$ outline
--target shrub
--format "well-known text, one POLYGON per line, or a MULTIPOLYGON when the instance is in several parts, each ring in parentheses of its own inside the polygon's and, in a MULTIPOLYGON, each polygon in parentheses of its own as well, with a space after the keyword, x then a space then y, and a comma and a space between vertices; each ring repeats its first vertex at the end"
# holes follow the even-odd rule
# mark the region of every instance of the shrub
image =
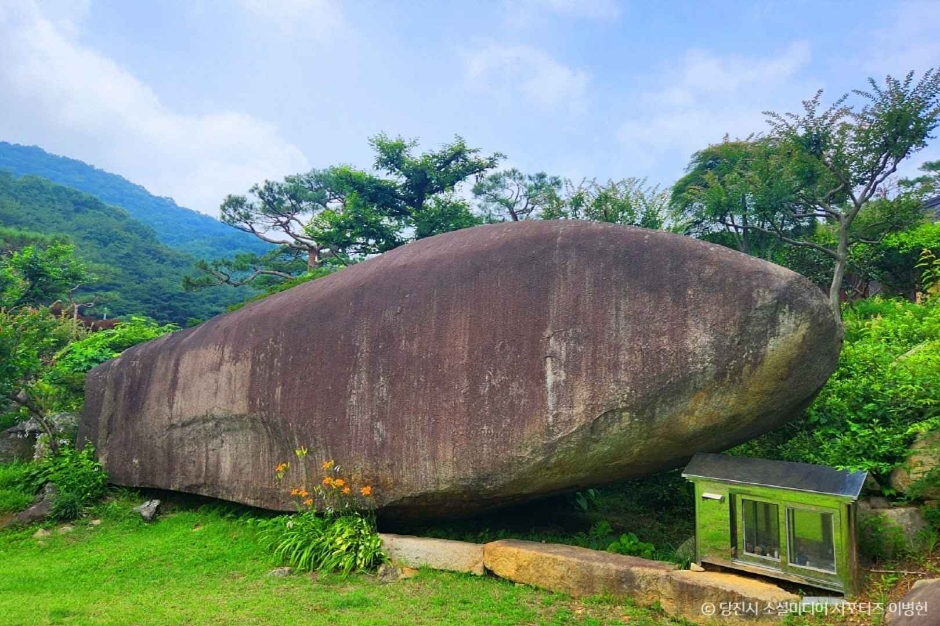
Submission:
POLYGON ((259 527, 259 539, 263 547, 272 551, 279 560, 297 569, 305 571, 337 571, 343 574, 371 569, 385 561, 373 516, 357 512, 334 515, 325 515, 308 510, 291 515, 284 515, 265 520, 258 520, 254 523, 259 527))
MULTIPOLYGON (((345 575, 352 572, 372 569, 385 561, 374 517, 370 509, 373 487, 368 484, 357 484, 340 474, 340 467, 330 460, 320 464, 323 475, 318 485, 293 487, 290 491, 291 497, 296 499, 299 513, 254 521, 261 545, 272 552, 279 560, 299 570, 337 571, 345 575)), ((304 477, 308 476, 306 464, 307 448, 300 448, 295 451, 296 458, 294 471, 304 477)), ((274 469, 277 482, 288 480, 292 471, 291 463, 281 463, 274 469)))
POLYGON ((608 545, 607 552, 633 556, 637 556, 649 559, 653 558, 655 551, 655 547, 652 543, 640 541, 634 533, 626 533, 621 535, 618 539, 608 545))
POLYGON ((736 452, 756 456, 866 470, 881 477, 904 461, 909 446, 918 432, 934 429, 940 425, 940 303, 936 300, 920 304, 899 300, 874 298, 856 303, 845 311, 845 341, 838 368, 803 417, 781 429, 740 447, 736 452))
POLYGON ((29 464, 19 478, 19 484, 24 492, 35 494, 48 482, 54 483, 57 493, 52 507, 53 515, 61 519, 71 519, 79 515, 83 507, 101 498, 106 490, 107 476, 100 464, 95 458, 94 451, 89 445, 79 452, 72 447, 64 447, 59 455, 47 457, 40 461, 29 464))
POLYGON ((70 343, 56 354, 52 365, 45 374, 42 383, 46 403, 61 411, 79 411, 83 402, 83 393, 85 374, 94 367, 119 355, 128 348, 178 330, 174 324, 160 325, 151 320, 139 317, 133 317, 126 321, 123 321, 113 328, 91 333, 70 343))

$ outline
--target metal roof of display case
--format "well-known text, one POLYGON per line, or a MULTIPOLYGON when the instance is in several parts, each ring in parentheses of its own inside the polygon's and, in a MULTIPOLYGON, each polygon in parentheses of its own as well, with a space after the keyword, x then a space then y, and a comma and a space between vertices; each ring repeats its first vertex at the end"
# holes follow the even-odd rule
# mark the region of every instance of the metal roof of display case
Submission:
POLYGON ((688 478, 700 478, 726 482, 786 489, 844 497, 854 500, 858 498, 867 476, 867 472, 853 472, 809 464, 730 456, 718 454, 697 453, 683 471, 682 476, 688 478))

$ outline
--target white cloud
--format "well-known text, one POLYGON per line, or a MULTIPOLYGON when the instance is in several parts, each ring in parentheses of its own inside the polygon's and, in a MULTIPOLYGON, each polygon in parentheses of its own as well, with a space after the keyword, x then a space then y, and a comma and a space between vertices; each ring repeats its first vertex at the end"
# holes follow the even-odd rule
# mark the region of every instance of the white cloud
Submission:
POLYGON ((156 194, 174 197, 180 204, 215 215, 224 194, 243 191, 255 181, 307 169, 307 160, 298 148, 278 135, 277 127, 243 113, 224 111, 205 114, 189 114, 169 109, 149 86, 110 59, 78 43, 74 37, 75 23, 49 19, 34 1, 0 2, 0 93, 4 93, 4 114, 0 118, 0 139, 38 145, 50 151, 86 161, 140 183, 156 194))
POLYGON ((889 5, 888 14, 884 19, 878 21, 879 26, 866 32, 862 47, 863 55, 862 65, 870 72, 878 74, 891 74, 899 77, 911 70, 921 72, 940 64, 940 38, 937 33, 937 26, 940 22, 940 3, 933 1, 927 2, 907 2, 896 5, 889 5))
MULTIPOLYGON (((863 67, 879 81, 887 73, 900 78, 910 71, 916 71, 915 80, 919 79, 927 69, 940 66, 940 38, 937 34, 937 26, 940 22, 940 2, 931 1, 927 2, 907 2, 902 5, 891 5, 886 16, 877 22, 881 25, 865 34, 864 45, 854 63, 863 67)), ((940 141, 935 139, 927 148, 917 153, 899 169, 900 176, 916 176, 918 167, 925 162, 940 159, 940 141)), ((867 86, 859 83, 858 88, 867 86)))
POLYGON ((810 46, 804 42, 790 44, 780 55, 763 58, 718 55, 702 50, 688 51, 676 67, 661 73, 661 87, 644 92, 632 104, 632 115, 620 125, 618 137, 629 156, 647 166, 666 160, 684 164, 693 152, 718 141, 726 134, 739 137, 766 130, 765 119, 761 112, 770 109, 790 110, 820 86, 802 78, 801 73, 811 60, 810 46))
POLYGON ((525 45, 503 45, 491 44, 466 56, 466 80, 468 88, 474 91, 488 93, 500 99, 510 100, 520 96, 542 110, 565 108, 579 111, 583 106, 590 78, 586 72, 570 68, 554 59, 544 51, 525 45))
POLYGON ((293 37, 302 34, 306 37, 312 36, 316 39, 327 39, 336 33, 343 23, 341 10, 334 0, 241 0, 242 7, 252 15, 277 26, 282 35, 293 37))

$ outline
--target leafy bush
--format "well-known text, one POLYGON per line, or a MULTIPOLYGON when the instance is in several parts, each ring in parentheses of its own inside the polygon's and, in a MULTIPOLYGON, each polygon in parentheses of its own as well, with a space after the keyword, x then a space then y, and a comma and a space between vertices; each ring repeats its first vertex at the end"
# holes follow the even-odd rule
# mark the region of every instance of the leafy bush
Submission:
POLYGON ((607 552, 633 556, 637 556, 649 559, 653 558, 655 551, 655 547, 652 543, 640 541, 634 533, 626 533, 621 535, 618 539, 608 545, 607 552))
MULTIPOLYGON (((319 483, 311 486, 303 485, 290 489, 290 496, 295 499, 300 512, 252 522, 259 528, 259 540, 264 547, 272 551, 278 559, 300 570, 338 571, 344 574, 375 568, 385 560, 378 534, 374 515, 369 511, 373 490, 370 484, 353 485, 352 480, 340 474, 340 467, 331 459, 318 464, 323 476, 319 483)), ((278 483, 288 480, 296 473, 305 482, 308 475, 307 449, 302 447, 295 450, 294 468, 289 462, 280 463, 273 469, 278 483)))
POLYGON ((804 416, 781 429, 738 448, 736 452, 757 456, 867 470, 878 476, 883 476, 904 461, 909 446, 918 432, 936 430, 940 425, 940 304, 936 299, 920 305, 900 300, 873 298, 857 303, 845 311, 845 341, 838 368, 804 416))
POLYGON ((385 559, 373 516, 357 512, 343 514, 335 516, 318 514, 309 510, 291 515, 285 515, 254 522, 259 528, 259 539, 263 547, 272 551, 278 559, 297 569, 305 571, 338 571, 343 574, 371 569, 382 563, 385 559))
POLYGON ((70 519, 78 516, 83 507, 101 498, 106 490, 107 476, 99 462, 95 458, 93 449, 87 445, 83 450, 78 451, 70 447, 64 447, 59 455, 46 458, 28 465, 17 481, 24 492, 36 494, 47 482, 55 485, 57 493, 52 508, 53 514, 61 519, 70 519))
POLYGON ((161 325, 151 320, 140 317, 133 317, 112 328, 89 334, 68 344, 55 355, 54 362, 43 378, 45 400, 58 411, 75 411, 82 407, 85 374, 92 368, 119 355, 128 348, 178 330, 178 327, 172 324, 161 325))

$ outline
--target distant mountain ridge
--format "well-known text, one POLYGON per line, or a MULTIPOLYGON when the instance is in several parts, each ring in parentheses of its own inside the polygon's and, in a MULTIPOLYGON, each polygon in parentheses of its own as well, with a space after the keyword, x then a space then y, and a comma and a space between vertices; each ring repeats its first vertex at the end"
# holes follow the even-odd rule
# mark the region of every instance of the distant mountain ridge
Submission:
POLYGON ((232 256, 241 252, 263 253, 270 250, 270 246, 251 235, 237 230, 209 216, 177 205, 172 199, 153 195, 144 188, 120 176, 100 169, 78 160, 49 153, 36 146, 26 146, 0 141, 0 168, 17 176, 35 175, 94 196, 104 202, 124 209, 133 218, 151 227, 160 242, 196 257, 210 259, 232 256))
POLYGON ((223 311, 227 305, 243 301, 252 292, 228 287, 217 287, 194 293, 187 293, 182 286, 183 277, 194 270, 195 259, 186 253, 161 243, 152 228, 130 217, 125 210, 104 203, 96 197, 36 176, 18 177, 0 168, 0 225, 16 231, 62 237, 74 243, 77 257, 84 262, 94 279, 81 289, 80 293, 99 297, 99 305, 87 312, 94 316, 146 315, 162 322, 173 322, 182 325, 193 319, 205 319, 223 311))

